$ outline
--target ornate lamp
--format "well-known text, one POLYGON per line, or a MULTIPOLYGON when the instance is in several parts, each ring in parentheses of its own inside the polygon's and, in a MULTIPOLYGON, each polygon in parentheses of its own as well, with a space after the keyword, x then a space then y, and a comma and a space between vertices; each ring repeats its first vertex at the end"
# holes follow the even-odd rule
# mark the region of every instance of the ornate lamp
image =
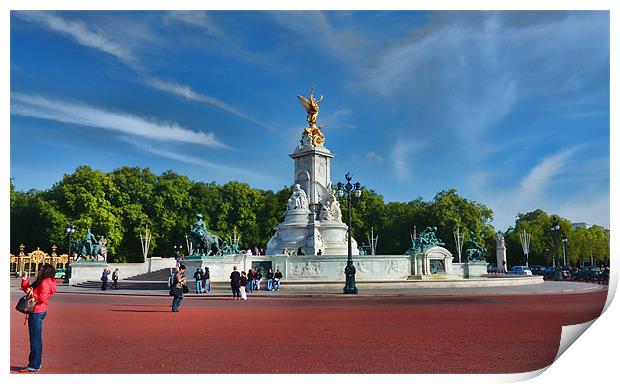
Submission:
POLYGON ((67 260, 67 264, 65 266, 65 277, 63 282, 67 284, 69 284, 71 275, 71 267, 72 245, 72 236, 75 231, 76 230, 74 224, 70 224, 66 227, 66 231, 69 237, 68 256, 67 260))
POLYGON ((344 294, 357 294, 358 292, 355 283, 355 275, 356 271, 352 261, 352 245, 351 241, 352 237, 352 223, 351 200, 352 195, 357 198, 361 197, 361 186, 359 182, 352 184, 351 181, 352 177, 349 172, 344 176, 348 183, 337 182, 337 197, 343 197, 346 193, 348 204, 348 253, 347 264, 345 268, 345 274, 346 282, 343 291, 344 294))

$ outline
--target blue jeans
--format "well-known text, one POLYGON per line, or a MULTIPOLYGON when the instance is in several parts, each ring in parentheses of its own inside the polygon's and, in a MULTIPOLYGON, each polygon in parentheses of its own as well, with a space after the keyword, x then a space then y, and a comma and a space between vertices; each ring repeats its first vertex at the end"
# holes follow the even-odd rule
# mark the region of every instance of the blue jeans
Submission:
POLYGON ((246 288, 246 293, 251 292, 253 292, 254 280, 249 280, 246 288))
POLYGON ((269 292, 272 288, 273 279, 272 281, 272 279, 268 279, 267 282, 267 289, 269 292))
POLYGON ((204 287, 203 287, 207 294, 208 293, 209 293, 211 289, 210 283, 210 279, 206 279, 205 281, 204 279, 204 287))
POLYGON ((184 296, 182 292, 178 295, 180 296, 174 296, 172 303, 172 311, 178 311, 179 308, 183 300, 184 296))
POLYGON ((42 323, 46 316, 46 311, 41 313, 33 313, 29 315, 28 320, 29 331, 30 347, 29 362, 28 367, 36 369, 40 369, 41 365, 43 348, 42 341, 42 323))
POLYGON ((280 287, 280 281, 279 279, 277 280, 274 279, 274 289, 278 289, 279 291, 280 287))
POLYGON ((202 293, 202 280, 196 280, 196 293, 202 293))

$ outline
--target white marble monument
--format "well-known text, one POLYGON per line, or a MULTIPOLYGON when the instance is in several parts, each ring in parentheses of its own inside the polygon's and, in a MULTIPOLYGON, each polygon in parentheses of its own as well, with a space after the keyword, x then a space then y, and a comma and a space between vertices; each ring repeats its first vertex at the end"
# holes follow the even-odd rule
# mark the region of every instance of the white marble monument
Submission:
POLYGON ((501 233, 498 233, 496 237, 497 247, 496 246, 497 268, 499 273, 506 273, 508 268, 506 257, 506 247, 504 237, 501 233))
MULTIPOLYGON (((324 145, 325 138, 322 133, 321 126, 316 127, 316 117, 318 113, 318 103, 323 99, 316 100, 312 90, 309 98, 298 96, 308 114, 309 127, 304 129, 300 144, 290 156, 295 161, 294 190, 287 204, 287 209, 282 223, 277 226, 275 235, 267 243, 266 255, 276 255, 299 252, 300 247, 305 255, 348 255, 347 225, 342 222, 342 212, 338 201, 332 188, 330 170, 330 162, 334 155, 324 145)), ((352 247, 353 255, 358 255, 358 249, 356 241, 352 238, 352 247)))

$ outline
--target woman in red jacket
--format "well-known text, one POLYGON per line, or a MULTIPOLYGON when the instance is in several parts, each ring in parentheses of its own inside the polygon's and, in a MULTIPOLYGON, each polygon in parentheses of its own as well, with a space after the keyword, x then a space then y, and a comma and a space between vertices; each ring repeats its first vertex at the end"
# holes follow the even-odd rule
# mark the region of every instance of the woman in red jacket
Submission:
POLYGON ((49 264, 44 264, 40 270, 33 284, 29 284, 27 271, 22 276, 21 288, 24 292, 32 294, 36 302, 34 310, 28 317, 30 347, 29 362, 28 367, 23 371, 36 372, 40 370, 42 357, 42 323, 46 316, 48 303, 51 297, 56 290, 56 283, 54 278, 56 271, 54 267, 49 264))

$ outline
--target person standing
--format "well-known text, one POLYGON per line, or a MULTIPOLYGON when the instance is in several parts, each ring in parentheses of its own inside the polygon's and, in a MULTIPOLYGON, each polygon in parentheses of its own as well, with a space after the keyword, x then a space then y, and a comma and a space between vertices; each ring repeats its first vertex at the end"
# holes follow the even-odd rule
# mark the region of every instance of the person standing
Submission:
POLYGON ((51 265, 46 263, 41 267, 35 280, 32 284, 29 284, 27 271, 22 273, 21 289, 26 293, 31 294, 34 298, 36 303, 33 313, 29 314, 28 319, 29 338, 30 344, 29 365, 21 372, 36 372, 40 370, 42 361, 43 346, 42 343, 42 325, 47 313, 47 309, 50 298, 56 292, 56 282, 54 278, 56 273, 55 268, 51 265))
POLYGON ((255 288, 256 290, 260 290, 260 285, 262 277, 262 275, 259 268, 258 270, 257 268, 255 276, 255 288))
POLYGON ((233 300, 239 300, 240 298, 240 282, 241 276, 239 272, 237 270, 237 266, 233 266, 233 271, 230 276, 230 282, 233 295, 233 300))
POLYGON ((247 300, 246 290, 246 286, 248 282, 245 271, 243 271, 241 272, 240 283, 240 288, 241 300, 247 300))
POLYGON ((119 268, 116 268, 114 272, 112 273, 113 287, 114 289, 118 289, 118 282, 119 276, 118 271, 119 273, 119 268))
POLYGON ((183 300, 184 296, 183 290, 183 286, 186 282, 185 272, 186 268, 183 264, 180 264, 178 270, 173 278, 171 292, 173 297, 172 306, 172 312, 179 312, 179 308, 183 300))
POLYGON ((109 277, 110 271, 106 268, 104 268, 101 278, 102 283, 101 290, 104 291, 107 289, 108 279, 109 281, 108 275, 109 277))
POLYGON ((195 273, 194 276, 196 289, 196 293, 199 294, 201 293, 203 288, 202 285, 204 275, 202 270, 201 268, 197 268, 195 273))
POLYGON ((266 276, 267 278, 267 291, 273 291, 273 282, 274 274, 271 268, 269 268, 266 276))
POLYGON ((248 273, 247 274, 247 278, 248 282, 246 290, 248 292, 253 292, 254 280, 254 273, 253 269, 249 269, 248 273))
POLYGON ((203 289, 204 293, 209 293, 210 291, 210 272, 208 267, 205 267, 203 275, 203 289))
POLYGON ((282 274, 278 267, 274 276, 274 287, 278 292, 280 288, 280 281, 282 278, 282 274))

